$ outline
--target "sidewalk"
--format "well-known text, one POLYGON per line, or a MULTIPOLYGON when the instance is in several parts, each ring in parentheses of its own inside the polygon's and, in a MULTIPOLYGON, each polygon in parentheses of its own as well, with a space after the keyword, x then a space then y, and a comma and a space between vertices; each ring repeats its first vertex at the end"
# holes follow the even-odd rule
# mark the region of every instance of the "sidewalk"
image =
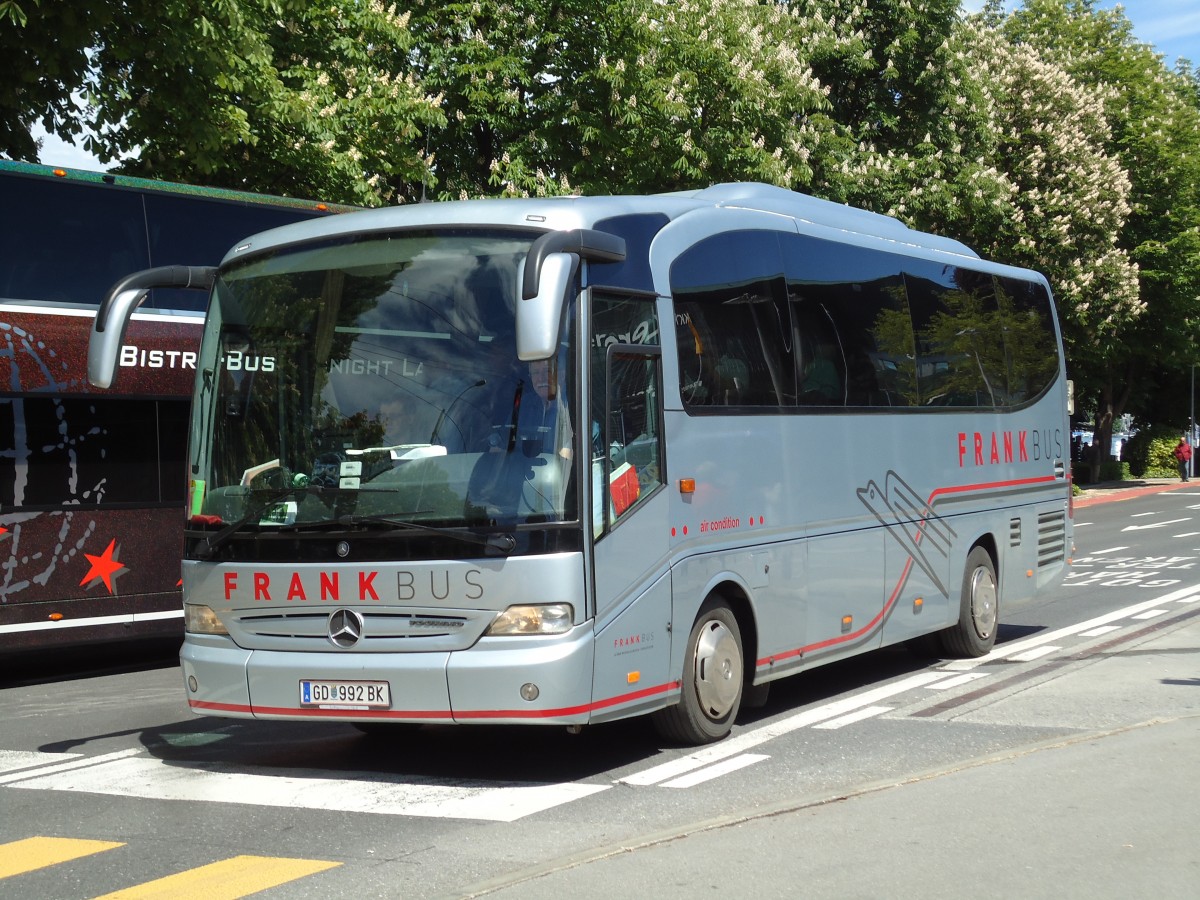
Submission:
MULTIPOLYGON (((1078 508, 1105 502, 1122 500, 1192 486, 1192 481, 1184 482, 1177 478, 1148 478, 1116 482, 1103 482, 1083 487, 1083 492, 1074 498, 1074 506, 1078 508)), ((1200 488, 1200 475, 1194 480, 1196 488, 1200 488)))

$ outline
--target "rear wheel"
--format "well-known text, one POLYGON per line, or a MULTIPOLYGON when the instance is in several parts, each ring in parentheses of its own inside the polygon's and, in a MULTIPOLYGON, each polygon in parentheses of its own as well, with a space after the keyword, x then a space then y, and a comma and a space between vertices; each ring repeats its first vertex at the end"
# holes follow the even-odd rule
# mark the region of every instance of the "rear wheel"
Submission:
POLYGON ((654 717, 655 727, 664 738, 684 744, 705 744, 721 739, 729 733, 740 707, 744 685, 744 663, 740 631, 734 614, 722 598, 713 596, 703 604, 688 639, 681 699, 677 705, 657 712, 654 717))
POLYGON ((968 555, 965 567, 960 603, 960 616, 957 624, 942 632, 940 636, 943 647, 948 655, 963 657, 977 657, 985 655, 994 646, 998 624, 999 591, 995 568, 990 554, 982 547, 976 546, 968 555))

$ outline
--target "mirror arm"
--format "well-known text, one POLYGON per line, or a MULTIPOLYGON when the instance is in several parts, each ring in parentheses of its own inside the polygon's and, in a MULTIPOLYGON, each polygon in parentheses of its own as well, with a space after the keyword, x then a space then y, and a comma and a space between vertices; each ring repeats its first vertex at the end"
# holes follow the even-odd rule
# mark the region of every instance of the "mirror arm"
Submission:
POLYGON ((555 253, 573 253, 585 260, 597 262, 620 262, 626 258, 626 243, 624 239, 612 234, 591 229, 575 229, 568 231, 552 231, 541 236, 531 246, 527 256, 522 283, 522 300, 529 300, 537 295, 542 269, 547 257, 555 253))

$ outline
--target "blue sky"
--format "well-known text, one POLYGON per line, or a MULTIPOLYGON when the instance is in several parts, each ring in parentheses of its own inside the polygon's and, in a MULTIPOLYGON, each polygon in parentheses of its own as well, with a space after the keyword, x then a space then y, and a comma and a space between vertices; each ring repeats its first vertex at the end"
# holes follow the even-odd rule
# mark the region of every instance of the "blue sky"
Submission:
MULTIPOLYGON (((1113 0, 1102 0, 1099 5, 1105 9, 1122 5, 1138 39, 1153 45, 1172 66, 1179 56, 1187 57, 1194 66, 1200 66, 1200 0, 1132 0, 1119 4, 1113 0)), ((45 136, 41 159, 45 164, 87 169, 101 169, 100 163, 80 148, 67 144, 52 136, 45 136)), ((977 11, 983 7, 985 0, 963 0, 962 7, 968 11, 977 11)), ((1019 3, 1011 2, 1007 5, 1014 8, 1019 3)))
MULTIPOLYGON (((1134 35, 1140 40, 1154 46, 1156 50, 1164 55, 1169 65, 1173 66, 1176 59, 1181 56, 1188 58, 1194 67, 1200 65, 1200 2, 1196 0, 1130 0, 1120 3, 1110 0, 1100 0, 1099 7, 1109 9, 1120 5, 1133 26, 1134 35)), ((984 0, 963 0, 962 7, 968 11, 977 11, 984 6, 984 0)), ((1015 8, 1021 4, 1008 1, 1006 8, 1015 8)))

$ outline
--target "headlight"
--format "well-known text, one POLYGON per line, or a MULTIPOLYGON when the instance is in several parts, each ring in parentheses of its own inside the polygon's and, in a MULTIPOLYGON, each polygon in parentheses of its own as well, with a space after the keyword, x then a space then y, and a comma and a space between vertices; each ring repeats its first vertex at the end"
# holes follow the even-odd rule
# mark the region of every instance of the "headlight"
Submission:
POLYGON ((227 635, 228 631, 212 609, 205 605, 184 603, 185 619, 185 631, 192 633, 227 635))
POLYGON ((569 604, 558 603, 543 605, 522 605, 510 607, 498 615, 487 631, 486 635, 518 635, 561 634, 569 631, 573 623, 573 607, 569 604))

